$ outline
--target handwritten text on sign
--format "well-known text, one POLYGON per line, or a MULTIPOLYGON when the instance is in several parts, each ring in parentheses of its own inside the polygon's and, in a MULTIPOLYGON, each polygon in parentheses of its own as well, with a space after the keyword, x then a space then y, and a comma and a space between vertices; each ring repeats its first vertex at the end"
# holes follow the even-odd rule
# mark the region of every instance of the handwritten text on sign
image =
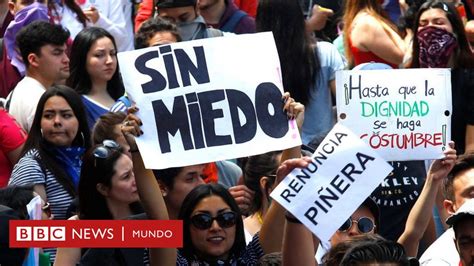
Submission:
POLYGON ((392 170, 391 166, 381 158, 356 135, 340 124, 336 124, 320 145, 313 155, 313 160, 306 169, 294 169, 275 189, 270 196, 289 211, 323 241, 327 241, 334 233, 392 170))
POLYGON ((416 69, 394 70, 382 70, 342 71, 336 74, 337 92, 337 106, 339 122, 345 125, 357 134, 386 160, 408 160, 441 158, 444 150, 450 138, 451 98, 451 84, 450 71, 446 69, 416 69))
POLYGON ((133 51, 119 54, 120 65, 127 93, 140 109, 138 116, 142 119, 144 135, 136 140, 143 157, 146 167, 156 169, 190 165, 252 155, 274 150, 279 150, 300 145, 300 140, 297 128, 289 122, 286 115, 282 110, 282 89, 278 55, 271 32, 262 34, 242 35, 185 42, 133 51))

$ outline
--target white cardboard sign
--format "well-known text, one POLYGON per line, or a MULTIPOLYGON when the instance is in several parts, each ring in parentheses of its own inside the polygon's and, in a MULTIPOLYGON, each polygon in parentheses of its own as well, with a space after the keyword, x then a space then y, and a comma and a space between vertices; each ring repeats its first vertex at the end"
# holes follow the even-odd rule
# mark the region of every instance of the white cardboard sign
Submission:
POLYGON ((340 124, 336 124, 323 141, 313 155, 312 162, 306 169, 295 169, 271 192, 271 197, 296 217, 322 241, 327 241, 334 233, 350 216, 391 171, 392 167, 373 150, 366 145, 359 137, 340 124))
POLYGON ((274 150, 279 150, 300 145, 301 141, 295 121, 288 121, 286 114, 282 111, 283 103, 281 99, 283 93, 281 79, 279 60, 272 33, 262 33, 214 38, 178 43, 121 53, 118 56, 125 87, 129 97, 136 103, 140 110, 137 115, 142 119, 144 134, 137 139, 137 143, 147 168, 159 169, 197 164, 258 154, 274 150))
POLYGON ((391 69, 387 70, 363 70, 341 71, 336 73, 338 121, 354 132, 385 159, 389 161, 417 160, 442 158, 444 150, 449 142, 451 135, 451 114, 452 110, 451 93, 451 74, 449 69, 391 69))

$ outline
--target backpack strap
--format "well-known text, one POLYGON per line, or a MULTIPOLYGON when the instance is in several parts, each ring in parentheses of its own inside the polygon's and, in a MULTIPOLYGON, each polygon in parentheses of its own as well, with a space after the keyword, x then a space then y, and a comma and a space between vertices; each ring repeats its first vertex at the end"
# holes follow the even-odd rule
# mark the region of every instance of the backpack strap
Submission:
POLYGON ((228 32, 234 32, 235 28, 241 20, 244 17, 248 14, 241 10, 237 10, 237 11, 232 14, 232 15, 221 28, 221 31, 228 32))

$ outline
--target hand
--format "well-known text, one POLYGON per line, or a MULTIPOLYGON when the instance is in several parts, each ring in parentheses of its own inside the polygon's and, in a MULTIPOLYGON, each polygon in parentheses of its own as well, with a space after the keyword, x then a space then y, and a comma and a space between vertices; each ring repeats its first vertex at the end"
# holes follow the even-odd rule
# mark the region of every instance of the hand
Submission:
POLYGON ((285 92, 282 98, 284 101, 284 105, 283 110, 287 112, 288 119, 296 119, 297 125, 300 131, 304 120, 304 115, 305 107, 302 103, 297 102, 292 98, 291 97, 289 92, 285 92))
POLYGON ((138 107, 134 106, 133 106, 128 109, 128 114, 126 118, 124 120, 121 126, 121 130, 125 138, 130 146, 130 150, 132 151, 136 151, 137 150, 137 146, 134 138, 143 135, 143 131, 139 128, 142 124, 141 120, 134 114, 138 111, 138 107))
POLYGON ((306 30, 309 32, 318 31, 324 28, 328 19, 328 17, 332 16, 334 13, 331 9, 323 8, 322 7, 318 5, 314 5, 312 10, 312 14, 310 18, 306 20, 306 30))
POLYGON ((427 175, 429 179, 430 178, 434 181, 436 181, 443 180, 453 168, 457 158, 456 151, 454 148, 454 142, 451 141, 448 148, 444 151, 445 157, 442 159, 438 159, 434 161, 431 165, 427 175))
POLYGON ((298 168, 304 168, 308 166, 308 164, 313 160, 309 157, 301 157, 303 158, 289 159, 287 160, 282 163, 277 170, 276 177, 276 181, 274 185, 274 189, 293 169, 298 168))
POLYGON ((254 196, 255 192, 248 188, 247 186, 243 185, 236 185, 238 186, 230 187, 228 190, 236 202, 239 207, 239 208, 243 214, 248 213, 250 207, 253 201, 254 196))
POLYGON ((91 6, 88 8, 83 10, 84 15, 88 18, 88 20, 92 22, 94 25, 97 22, 100 17, 99 11, 98 11, 96 7, 92 6, 91 6))

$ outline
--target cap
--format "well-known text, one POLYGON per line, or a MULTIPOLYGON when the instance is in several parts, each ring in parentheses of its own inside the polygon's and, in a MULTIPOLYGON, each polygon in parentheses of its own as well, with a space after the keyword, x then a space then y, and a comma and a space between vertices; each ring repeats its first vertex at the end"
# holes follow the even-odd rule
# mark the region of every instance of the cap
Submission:
POLYGON ((155 5, 159 8, 173 8, 191 6, 195 6, 196 4, 196 0, 157 0, 155 5))
POLYGON ((463 205, 452 215, 446 220, 446 223, 451 226, 455 224, 461 219, 468 216, 473 216, 474 218, 474 199, 470 199, 465 201, 463 205))
POLYGON ((361 205, 367 207, 372 213, 374 215, 375 221, 374 221, 376 226, 379 227, 380 215, 379 207, 378 206, 374 200, 372 198, 368 197, 361 205))

